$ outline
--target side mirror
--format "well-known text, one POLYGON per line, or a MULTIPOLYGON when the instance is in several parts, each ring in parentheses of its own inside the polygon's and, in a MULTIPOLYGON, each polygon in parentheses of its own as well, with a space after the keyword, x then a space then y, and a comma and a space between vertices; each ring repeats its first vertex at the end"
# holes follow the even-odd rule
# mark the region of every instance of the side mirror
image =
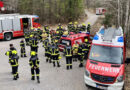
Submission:
POLYGON ((130 62, 130 57, 128 58, 126 58, 125 63, 128 65, 130 62))

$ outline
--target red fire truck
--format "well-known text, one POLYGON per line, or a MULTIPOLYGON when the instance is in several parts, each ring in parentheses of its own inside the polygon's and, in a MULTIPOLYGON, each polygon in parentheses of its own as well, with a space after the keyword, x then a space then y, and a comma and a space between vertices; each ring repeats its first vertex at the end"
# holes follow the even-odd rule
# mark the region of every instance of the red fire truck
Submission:
POLYGON ((5 9, 3 1, 0 0, 0 11, 5 11, 5 9))
POLYGON ((24 36, 22 35, 24 35, 24 32, 25 30, 31 28, 29 27, 33 27, 35 28, 40 27, 39 20, 39 16, 35 15, 27 15, 13 14, 1 14, 0 17, 0 39, 10 40, 14 37, 24 36))
POLYGON ((122 28, 121 27, 117 28, 119 29, 113 28, 104 29, 103 26, 97 33, 94 37, 92 42, 90 51, 89 56, 86 63, 86 70, 84 76, 85 84, 90 86, 105 90, 122 90, 124 85, 125 73, 125 68, 126 50, 125 41, 122 28))
POLYGON ((66 36, 67 35, 63 35, 60 40, 59 50, 62 51, 64 50, 64 48, 67 44, 68 42, 69 44, 69 45, 73 46, 76 42, 81 43, 83 43, 85 38, 88 38, 90 41, 90 34, 87 32, 79 32, 78 34, 74 34, 66 36))

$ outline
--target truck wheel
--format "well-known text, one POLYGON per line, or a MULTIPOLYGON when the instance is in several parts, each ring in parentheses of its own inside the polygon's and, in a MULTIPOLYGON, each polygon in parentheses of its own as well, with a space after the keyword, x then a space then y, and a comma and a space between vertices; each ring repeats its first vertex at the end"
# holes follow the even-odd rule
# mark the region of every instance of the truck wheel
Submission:
POLYGON ((10 41, 12 39, 12 35, 9 33, 8 33, 4 35, 4 39, 7 41, 10 41))

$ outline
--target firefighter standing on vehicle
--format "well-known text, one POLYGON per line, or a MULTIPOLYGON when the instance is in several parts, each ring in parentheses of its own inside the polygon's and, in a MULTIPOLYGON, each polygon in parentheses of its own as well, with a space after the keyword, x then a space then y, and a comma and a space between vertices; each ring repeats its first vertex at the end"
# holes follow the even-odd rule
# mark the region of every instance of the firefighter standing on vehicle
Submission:
POLYGON ((21 52, 21 57, 27 57, 26 54, 25 45, 24 40, 23 38, 20 42, 21 52))
POLYGON ((14 50, 13 49, 12 54, 10 62, 12 67, 13 76, 14 76, 13 80, 17 80, 19 78, 18 69, 18 63, 19 55, 18 57, 17 52, 18 51, 14 50))
POLYGON ((68 42, 67 45, 64 50, 64 51, 66 58, 66 68, 67 70, 72 69, 72 48, 69 44, 68 42))
POLYGON ((73 46, 72 48, 73 52, 73 61, 77 61, 78 55, 78 48, 79 46, 77 41, 73 46))
POLYGON ((84 54, 83 51, 83 44, 80 43, 78 50, 79 61, 80 61, 79 67, 83 67, 84 54))
POLYGON ((53 60, 53 64, 54 68, 56 65, 55 65, 57 61, 57 67, 60 67, 59 54, 60 56, 59 51, 59 50, 57 46, 53 43, 51 47, 51 56, 53 60))
MULTIPOLYGON (((10 46, 10 50, 5 53, 6 56, 9 56, 9 62, 11 66, 11 62, 12 52, 14 50, 16 50, 13 45, 13 44, 8 45, 10 46)), ((10 73, 13 73, 13 69, 12 67, 12 72, 10 73)))
POLYGON ((30 57, 29 63, 31 67, 31 72, 32 76, 31 80, 35 80, 35 72, 37 77, 37 82, 40 83, 40 79, 39 75, 40 73, 39 64, 40 62, 35 51, 32 51, 31 54, 31 59, 30 57))
POLYGON ((35 51, 37 54, 38 50, 38 41, 36 37, 37 36, 33 36, 31 40, 30 39, 30 43, 31 51, 35 51))
POLYGON ((88 23, 87 29, 87 33, 88 31, 90 34, 90 30, 91 28, 90 23, 88 23))

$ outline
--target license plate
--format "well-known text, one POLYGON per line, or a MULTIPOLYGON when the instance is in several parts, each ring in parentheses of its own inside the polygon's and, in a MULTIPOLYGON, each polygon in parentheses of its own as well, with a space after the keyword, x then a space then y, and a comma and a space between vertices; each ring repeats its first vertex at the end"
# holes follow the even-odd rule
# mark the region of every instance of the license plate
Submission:
POLYGON ((103 86, 97 85, 96 86, 97 88, 105 90, 108 88, 103 86))

